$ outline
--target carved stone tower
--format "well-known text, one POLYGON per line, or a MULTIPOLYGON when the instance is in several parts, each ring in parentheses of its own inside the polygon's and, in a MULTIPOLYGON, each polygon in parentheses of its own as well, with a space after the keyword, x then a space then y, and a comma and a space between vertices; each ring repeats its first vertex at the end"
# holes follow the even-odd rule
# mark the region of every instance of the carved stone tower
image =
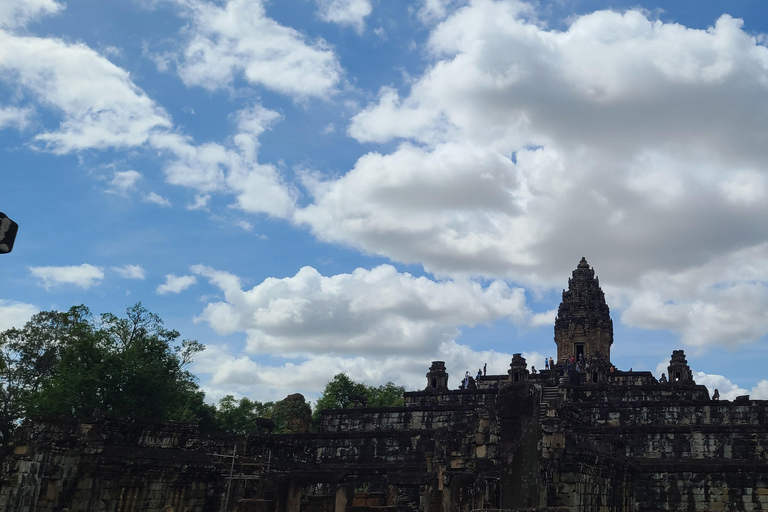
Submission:
POLYGON ((528 382, 529 372, 527 369, 527 363, 520 353, 513 354, 513 358, 508 372, 509 376, 509 382, 517 384, 522 384, 528 382))
POLYGON ((692 371, 687 363, 686 357, 683 350, 674 350, 672 354, 669 366, 668 365, 669 382, 681 382, 694 383, 692 371))
POLYGON ((571 356, 579 359, 580 355, 588 359, 599 352, 610 362, 610 348, 613 342, 613 325, 603 292, 592 268, 583 257, 568 282, 568 291, 564 290, 554 328, 554 339, 557 346, 557 363, 563 363, 571 356))
POLYGON ((427 380, 427 385, 426 390, 448 390, 448 373, 446 372, 445 361, 433 361, 428 373, 426 374, 427 380))

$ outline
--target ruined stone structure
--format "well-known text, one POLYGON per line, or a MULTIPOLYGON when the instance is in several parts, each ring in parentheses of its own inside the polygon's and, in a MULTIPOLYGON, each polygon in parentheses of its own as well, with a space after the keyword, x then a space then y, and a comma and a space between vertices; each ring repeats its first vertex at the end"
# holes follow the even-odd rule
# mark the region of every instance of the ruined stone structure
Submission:
POLYGON ((603 292, 593 270, 583 257, 568 282, 568 290, 564 290, 555 323, 555 341, 557 348, 557 363, 564 363, 568 357, 581 358, 589 358, 598 352, 610 360, 610 348, 613 342, 613 325, 603 292))
POLYGON ((668 382, 659 382, 650 372, 612 371, 608 356, 613 332, 606 304, 593 270, 582 260, 565 292, 555 328, 559 365, 532 375, 520 353, 514 356, 507 374, 481 376, 470 389, 450 389, 445 363, 436 360, 429 369, 425 390, 406 393, 403 408, 363 408, 323 411, 319 433, 216 438, 201 436, 183 425, 151 425, 98 418, 83 424, 27 424, 4 456, 0 496, 0 510, 27 512, 59 509, 105 511, 160 511, 169 504, 174 510, 288 512, 467 512, 478 509, 565 509, 575 512, 703 511, 768 510, 768 402, 743 398, 735 401, 711 400, 706 387, 695 384, 683 351, 672 352, 668 382), (579 343, 584 345, 585 366, 569 373, 563 360, 579 343))

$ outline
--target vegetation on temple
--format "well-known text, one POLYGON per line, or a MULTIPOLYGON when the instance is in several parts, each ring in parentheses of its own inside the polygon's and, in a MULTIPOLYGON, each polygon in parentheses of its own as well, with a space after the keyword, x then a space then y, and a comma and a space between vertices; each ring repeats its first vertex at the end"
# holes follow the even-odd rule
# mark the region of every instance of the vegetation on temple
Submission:
POLYGON ((404 405, 403 399, 404 387, 388 382, 384 385, 376 387, 353 381, 344 373, 338 373, 326 385, 317 402, 313 416, 315 423, 319 420, 320 411, 324 409, 340 409, 364 406, 373 407, 395 407, 404 405))
POLYGON ((180 340, 178 331, 165 328, 161 319, 138 303, 127 309, 124 319, 108 313, 95 318, 88 308, 80 305, 63 312, 54 311, 37 313, 22 329, 11 329, 0 333, 0 397, 0 434, 5 442, 20 420, 28 416, 86 418, 94 414, 106 414, 144 419, 186 421, 210 428, 215 426, 215 408, 207 404, 194 375, 187 370, 195 355, 205 348, 195 340, 180 340))
MULTIPOLYGON (((204 431, 243 434, 264 432, 293 433, 309 431, 312 421, 312 410, 301 394, 293 394, 278 402, 261 402, 227 395, 215 406, 207 404, 195 377, 188 369, 191 362, 206 347, 195 340, 180 340, 180 332, 165 327, 161 318, 138 303, 126 309, 125 318, 108 313, 96 317, 83 305, 72 307, 67 312, 51 311, 37 313, 23 328, 15 328, 0 332, 0 445, 5 444, 23 419, 30 417, 86 419, 98 414, 195 423, 204 431)), ((403 388, 390 383, 377 388, 354 382, 344 374, 338 374, 328 383, 316 406, 316 413, 323 408, 347 408, 365 402, 370 406, 402 405, 403 388)))

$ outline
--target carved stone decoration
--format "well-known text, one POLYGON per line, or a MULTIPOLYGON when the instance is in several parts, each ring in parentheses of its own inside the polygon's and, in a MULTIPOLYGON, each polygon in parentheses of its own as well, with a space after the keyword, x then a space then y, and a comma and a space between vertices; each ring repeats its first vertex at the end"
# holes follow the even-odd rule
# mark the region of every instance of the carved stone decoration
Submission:
POLYGON ((529 373, 526 361, 519 352, 513 355, 513 356, 509 372, 509 382, 513 384, 524 383, 528 382, 529 373))
POLYGON ((610 372, 611 364, 607 357, 598 351, 592 354, 587 360, 587 364, 585 366, 584 371, 586 375, 586 383, 601 383, 606 382, 608 375, 610 372))
POLYGON ((570 357, 588 360, 599 351, 610 363, 610 348, 613 342, 613 326, 609 308, 605 301, 605 297, 594 271, 583 257, 568 282, 568 291, 564 290, 554 328, 554 339, 557 346, 557 364, 565 363, 570 357))
POLYGON ((670 363, 668 367, 668 378, 670 383, 679 382, 683 382, 695 384, 692 373, 683 350, 674 350, 671 357, 670 363))
POLYGON ((427 386, 424 390, 448 390, 448 373, 446 372, 445 361, 433 361, 430 367, 429 371, 426 375, 427 379, 427 386))

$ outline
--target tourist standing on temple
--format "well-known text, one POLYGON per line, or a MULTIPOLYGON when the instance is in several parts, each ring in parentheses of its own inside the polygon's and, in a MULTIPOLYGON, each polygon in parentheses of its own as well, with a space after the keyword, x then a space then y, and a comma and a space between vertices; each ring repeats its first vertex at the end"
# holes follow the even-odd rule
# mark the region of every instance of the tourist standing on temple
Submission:
POLYGON ((487 368, 487 363, 484 363, 483 370, 483 374, 485 377, 487 368))
POLYGON ((545 358, 545 370, 549 370, 549 359, 547 358, 545 358))

